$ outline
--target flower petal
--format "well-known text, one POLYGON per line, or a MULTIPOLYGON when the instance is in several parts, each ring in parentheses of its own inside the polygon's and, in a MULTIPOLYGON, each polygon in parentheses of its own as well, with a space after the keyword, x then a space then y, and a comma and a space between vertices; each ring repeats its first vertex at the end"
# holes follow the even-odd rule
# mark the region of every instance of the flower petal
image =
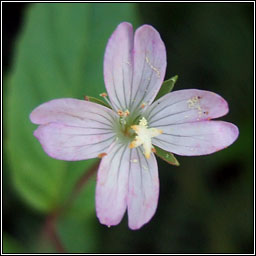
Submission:
POLYGON ((50 156, 57 159, 71 161, 75 161, 88 159, 97 157, 99 154, 104 153, 115 139, 115 134, 111 131, 88 127, 90 123, 89 121, 87 127, 81 127, 58 123, 50 123, 45 125, 41 125, 35 130, 34 134, 41 144, 45 152, 50 156))
POLYGON ((145 114, 146 118, 149 122, 149 126, 153 127, 157 127, 162 125, 171 124, 176 124, 197 121, 207 120, 220 117, 228 113, 228 105, 226 101, 220 96, 212 92, 201 90, 191 89, 186 90, 181 90, 169 93, 161 98, 155 102, 150 106, 145 114))
POLYGON ((97 177, 96 194, 96 212, 99 219, 100 223, 110 226, 119 224, 125 212, 127 206, 128 180, 129 173, 130 167, 130 161, 131 150, 127 147, 129 146, 117 143, 113 143, 107 152, 107 154, 102 160, 100 164, 97 177))
POLYGON ((223 149, 227 147, 233 143, 237 138, 239 133, 238 128, 234 125, 230 123, 222 121, 202 121, 198 122, 194 122, 181 124, 160 125, 158 128, 163 130, 163 134, 153 138, 151 143, 163 149, 168 151, 179 155, 190 156, 203 155, 210 154, 223 149))
POLYGON ((111 110, 101 105, 95 103, 82 100, 75 99, 69 98, 63 98, 61 99, 56 99, 42 104, 33 110, 30 116, 31 121, 36 124, 46 124, 52 122, 58 122, 58 123, 81 127, 88 127, 88 122, 92 122, 94 127, 101 128, 112 129, 112 122, 114 121, 116 114, 111 110))
POLYGON ((73 161, 93 158, 104 152, 111 144, 115 138, 112 126, 115 116, 114 112, 107 108, 97 104, 85 101, 66 98, 68 99, 59 99, 50 101, 39 106, 31 113, 30 118, 33 123, 41 124, 34 133, 35 135, 42 145, 46 153, 52 157, 57 159, 73 161))
POLYGON ((146 159, 140 147, 135 149, 132 149, 131 164, 129 179, 128 209, 128 215, 129 227, 132 229, 138 229, 145 224, 151 219, 154 214, 156 210, 158 201, 159 189, 158 169, 156 159, 153 153, 150 158, 146 159))
POLYGON ((128 107, 128 100, 130 97, 130 93, 132 81, 132 64, 133 34, 133 30, 132 25, 126 22, 122 22, 116 29, 113 33, 108 42, 105 53, 104 58, 104 79, 108 95, 115 109, 126 110, 128 107))
POLYGON ((124 110, 128 109, 133 110, 138 107, 143 103, 150 104, 153 100, 159 90, 164 78, 166 67, 166 52, 164 44, 161 39, 159 34, 152 26, 144 25, 137 29, 133 39, 133 30, 131 24, 124 22, 119 25, 110 38, 107 45, 104 58, 104 78, 108 94, 113 105, 116 110, 120 109, 124 110))
POLYGON ((133 80, 131 96, 130 100, 131 110, 135 109, 143 104, 147 105, 151 104, 153 100, 157 94, 162 84, 165 75, 166 67, 166 51, 165 46, 158 32, 151 26, 147 25, 143 25, 135 31, 134 46, 134 59, 133 80))

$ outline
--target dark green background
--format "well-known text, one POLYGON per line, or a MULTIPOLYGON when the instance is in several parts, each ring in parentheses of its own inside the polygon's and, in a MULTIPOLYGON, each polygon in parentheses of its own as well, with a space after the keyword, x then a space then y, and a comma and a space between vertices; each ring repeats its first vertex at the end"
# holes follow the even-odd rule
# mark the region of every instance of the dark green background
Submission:
POLYGON ((36 4, 22 5, 4 3, 3 35, 4 45, 4 145, 3 182, 3 242, 4 252, 58 252, 52 237, 42 235, 47 217, 68 198, 73 186, 83 173, 84 168, 89 168, 92 163, 67 164, 60 161, 49 159, 33 137, 32 132, 35 128, 28 120, 28 115, 35 106, 52 98, 69 97, 81 98, 87 93, 95 96, 104 89, 102 73, 102 64, 104 49, 108 38, 120 21, 131 21, 136 27, 146 23, 153 25, 160 33, 167 49, 168 59, 166 79, 178 73, 179 79, 173 90, 193 88, 213 91, 223 96, 229 103, 230 113, 222 119, 234 123, 239 127, 240 133, 238 140, 230 147, 213 155, 198 157, 177 157, 180 163, 180 167, 171 166, 158 159, 160 180, 160 197, 157 211, 151 222, 138 231, 128 230, 126 215, 119 226, 108 228, 99 224, 94 211, 94 197, 95 175, 70 207, 61 213, 57 221, 57 234, 66 252, 127 253, 253 253, 253 187, 254 183, 253 168, 253 100, 254 93, 253 72, 253 3, 183 3, 97 4, 66 5, 62 4, 36 4), (16 28, 12 31, 8 30, 8 25, 15 23, 16 28), (19 13, 19 19, 11 18, 12 13, 19 13), (40 50, 48 48, 52 50, 44 52, 40 50), (35 61, 36 65, 31 65, 35 61))

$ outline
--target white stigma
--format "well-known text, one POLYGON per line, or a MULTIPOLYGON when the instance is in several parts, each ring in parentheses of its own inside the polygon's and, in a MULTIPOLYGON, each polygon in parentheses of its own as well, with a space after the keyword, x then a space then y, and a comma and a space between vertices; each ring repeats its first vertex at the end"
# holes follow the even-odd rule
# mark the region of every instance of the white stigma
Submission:
POLYGON ((136 133, 135 139, 130 143, 129 147, 132 148, 139 147, 137 146, 143 145, 144 153, 144 154, 147 159, 151 157, 150 156, 153 147, 151 141, 152 138, 159 135, 163 133, 162 130, 155 128, 148 128, 148 124, 146 119, 143 116, 139 122, 139 125, 132 125, 131 127, 136 133))

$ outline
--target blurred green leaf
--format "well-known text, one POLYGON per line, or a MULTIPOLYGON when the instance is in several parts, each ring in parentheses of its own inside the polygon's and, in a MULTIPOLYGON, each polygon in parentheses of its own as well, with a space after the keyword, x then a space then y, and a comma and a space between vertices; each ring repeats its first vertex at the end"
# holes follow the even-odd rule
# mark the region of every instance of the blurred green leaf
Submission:
POLYGON ((176 75, 174 76, 169 79, 164 81, 159 91, 154 100, 155 101, 173 90, 174 86, 178 79, 178 75, 176 75))
POLYGON ((25 253, 25 249, 23 248, 22 244, 17 241, 16 239, 5 233, 3 233, 3 253, 25 253))
POLYGON ((154 146, 155 150, 156 150, 155 154, 163 160, 170 164, 177 166, 179 166, 180 165, 178 161, 173 154, 160 148, 156 146, 154 146))
POLYGON ((62 216, 59 220, 57 224, 58 230, 58 234, 62 242, 65 246, 65 249, 70 253, 95 253, 98 246, 97 243, 97 229, 95 228, 96 218, 95 216, 91 216, 86 223, 82 220, 77 218, 62 216))
MULTIPOLYGON (((103 80, 103 59, 105 47, 108 39, 118 24, 123 21, 131 22, 136 28, 136 13, 134 4, 91 4, 85 3, 73 4, 69 3, 55 4, 50 4, 34 4, 30 6, 21 35, 18 42, 14 62, 14 66, 10 76, 6 107, 8 111, 6 118, 6 126, 8 154, 14 185, 20 196, 35 209, 44 212, 49 212, 62 204, 68 196, 78 179, 94 164, 95 160, 75 162, 66 162, 53 159, 46 155, 39 143, 33 135, 36 126, 29 121, 29 113, 37 106, 42 103, 53 99, 66 97, 83 98, 83 95, 89 95, 96 96, 105 90, 103 80)), ((77 215, 81 210, 81 214, 94 212, 94 187, 93 182, 87 189, 83 190, 74 205, 77 215)))

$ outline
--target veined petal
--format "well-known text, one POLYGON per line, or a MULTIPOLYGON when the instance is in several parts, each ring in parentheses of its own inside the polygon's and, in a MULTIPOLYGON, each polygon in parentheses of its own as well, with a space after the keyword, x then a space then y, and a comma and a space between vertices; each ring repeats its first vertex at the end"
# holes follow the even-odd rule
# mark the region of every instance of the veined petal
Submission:
POLYGON ((158 204, 159 188, 158 169, 156 159, 153 153, 148 160, 145 156, 140 148, 136 148, 132 149, 131 160, 130 159, 131 165, 129 177, 128 207, 128 217, 129 227, 132 229, 138 229, 145 224, 151 219, 155 212, 158 204))
POLYGON ((223 149, 227 147, 233 143, 237 138, 239 133, 238 128, 234 125, 230 123, 222 121, 202 121, 198 122, 193 122, 189 123, 164 125, 157 127, 163 130, 163 134, 153 138, 151 143, 163 149, 176 154, 181 155, 188 156, 205 155, 210 154, 223 149))
POLYGON ((149 105, 153 100, 159 90, 164 78, 166 67, 166 52, 164 44, 159 34, 152 26, 144 25, 137 29, 133 38, 133 30, 131 24, 124 22, 118 26, 110 38, 107 45, 104 58, 104 79, 109 97, 115 109, 127 110, 133 110, 141 106, 142 104, 149 105))
POLYGON ((91 128, 101 128, 112 129, 112 124, 116 116, 116 114, 111 110, 101 105, 95 103, 82 100, 75 99, 69 98, 63 98, 61 99, 56 99, 42 104, 35 108, 30 115, 31 121, 36 124, 45 124, 53 122, 57 122, 63 124, 81 127, 91 127, 88 124, 92 125, 91 128))
POLYGON ((133 61, 132 57, 133 41, 133 29, 131 24, 124 22, 119 25, 113 33, 108 42, 105 53, 104 60, 104 79, 108 95, 115 109, 126 110, 128 107, 128 100, 130 97, 130 93, 132 81, 132 77, 133 61))
POLYGON ((53 158, 70 161, 83 160, 96 157, 101 153, 103 153, 111 144, 115 138, 115 135, 112 128, 115 117, 115 113, 109 109, 100 105, 90 102, 74 99, 64 98, 66 99, 58 99, 47 102, 39 106, 33 110, 30 116, 31 121, 36 124, 41 124, 34 133, 34 134, 42 145, 45 152, 53 158))
POLYGON ((151 104, 153 100, 157 94, 162 84, 165 75, 166 67, 166 51, 165 46, 158 32, 151 26, 147 25, 143 25, 135 31, 134 46, 134 59, 133 80, 131 92, 130 104, 132 111, 139 107, 143 104, 147 106, 147 105, 151 104))
POLYGON ((59 123, 50 123, 45 125, 41 125, 35 130, 34 134, 41 144, 45 152, 50 156, 57 159, 71 161, 75 161, 88 159, 97 157, 99 154, 104 153, 115 139, 115 135, 112 131, 99 129, 95 128, 81 127, 75 126, 59 123))
POLYGON ((108 226, 117 225, 121 220, 125 212, 127 205, 128 181, 129 172, 131 167, 130 159, 131 151, 127 145, 120 144, 115 142, 111 146, 107 152, 107 154, 102 160, 100 164, 97 177, 96 194, 96 212, 100 222, 108 226))
POLYGON ((157 127, 162 125, 171 124, 175 124, 191 122, 198 121, 207 120, 220 117, 228 113, 228 105, 226 101, 220 96, 212 92, 201 90, 191 89, 186 90, 181 90, 169 93, 158 100, 151 105, 147 110, 145 114, 146 118, 149 122, 149 126, 153 127, 157 127))

